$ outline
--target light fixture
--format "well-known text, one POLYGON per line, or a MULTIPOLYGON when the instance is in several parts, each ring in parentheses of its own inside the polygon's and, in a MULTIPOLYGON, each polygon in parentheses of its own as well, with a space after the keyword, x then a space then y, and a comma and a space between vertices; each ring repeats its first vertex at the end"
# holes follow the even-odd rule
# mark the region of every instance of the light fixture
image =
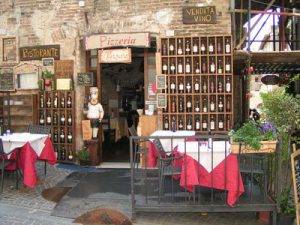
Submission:
POLYGON ((275 85, 279 84, 279 74, 263 74, 262 79, 261 77, 261 82, 266 85, 275 85))
POLYGON ((85 5, 85 0, 79 0, 78 3, 80 7, 84 7, 85 5))

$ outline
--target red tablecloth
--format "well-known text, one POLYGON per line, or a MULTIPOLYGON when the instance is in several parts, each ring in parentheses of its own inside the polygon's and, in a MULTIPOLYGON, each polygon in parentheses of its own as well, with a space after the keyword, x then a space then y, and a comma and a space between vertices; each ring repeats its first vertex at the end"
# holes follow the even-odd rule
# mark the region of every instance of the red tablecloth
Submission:
MULTIPOLYGON (((243 185, 241 176, 238 169, 238 162, 237 155, 231 154, 229 155, 218 165, 210 173, 193 158, 185 154, 177 152, 175 148, 175 154, 184 155, 183 159, 178 160, 174 161, 174 165, 181 166, 182 168, 182 172, 180 176, 180 185, 188 190, 192 192, 197 185, 208 187, 212 187, 216 189, 224 190, 228 190, 227 201, 228 205, 233 206, 236 201, 239 197, 244 191, 244 187, 243 185), (225 174, 228 175, 225 180, 225 174), (226 168, 227 173, 225 173, 225 169, 226 168)), ((155 167, 156 165, 158 155, 153 143, 149 142, 148 147, 149 145, 148 163, 148 167, 155 167)))
MULTIPOLYGON (((35 169, 35 163, 38 159, 45 160, 50 164, 55 164, 57 160, 54 151, 52 143, 49 137, 45 140, 45 145, 40 156, 39 157, 31 146, 29 142, 28 142, 21 148, 19 158, 18 167, 22 170, 23 176, 23 184, 29 187, 32 188, 34 187, 37 180, 37 177, 35 169)), ((15 169, 15 165, 11 165, 5 169, 15 169)), ((15 158, 15 155, 10 156, 15 158)))

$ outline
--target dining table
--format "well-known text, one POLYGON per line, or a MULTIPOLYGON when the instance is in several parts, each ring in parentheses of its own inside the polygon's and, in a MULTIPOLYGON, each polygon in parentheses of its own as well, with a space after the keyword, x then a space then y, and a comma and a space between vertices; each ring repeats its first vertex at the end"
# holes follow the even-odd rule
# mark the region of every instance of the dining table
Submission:
MULTIPOLYGON (((23 177, 23 183, 26 187, 33 188, 36 184, 38 178, 36 172, 35 168, 35 164, 37 160, 45 160, 49 164, 54 165, 57 161, 53 146, 51 141, 48 135, 44 134, 20 133, 14 133, 0 137, 2 139, 4 152, 8 153, 15 149, 19 148, 20 150, 19 152, 18 165, 13 164, 5 168, 8 170, 15 170, 16 166, 22 171, 23 177)), ((7 158, 16 157, 16 154, 11 154, 7 158)))
POLYGON ((227 204, 232 207, 241 194, 244 193, 244 188, 241 175, 239 169, 238 159, 236 154, 230 154, 230 145, 228 141, 223 141, 211 139, 203 140, 200 141, 199 136, 195 136, 195 132, 191 131, 177 131, 175 132, 159 130, 151 134, 148 142, 149 152, 148 150, 147 165, 149 167, 156 167, 158 153, 152 141, 151 136, 158 138, 166 151, 172 151, 174 157, 181 156, 181 159, 174 160, 173 165, 181 167, 181 175, 174 176, 175 179, 179 179, 180 186, 193 193, 195 187, 198 186, 211 187, 215 189, 227 191, 227 204), (185 136, 185 138, 181 138, 180 136, 185 136))

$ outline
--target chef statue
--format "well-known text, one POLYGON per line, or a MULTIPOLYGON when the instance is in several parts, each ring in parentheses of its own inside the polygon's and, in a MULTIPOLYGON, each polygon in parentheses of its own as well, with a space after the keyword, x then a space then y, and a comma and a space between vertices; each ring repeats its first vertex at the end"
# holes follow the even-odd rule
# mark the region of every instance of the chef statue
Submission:
POLYGON ((102 106, 98 101, 98 88, 96 87, 91 87, 90 90, 90 101, 88 104, 87 118, 91 121, 92 133, 92 137, 93 139, 97 139, 99 126, 101 121, 102 120, 104 115, 104 111, 102 106))

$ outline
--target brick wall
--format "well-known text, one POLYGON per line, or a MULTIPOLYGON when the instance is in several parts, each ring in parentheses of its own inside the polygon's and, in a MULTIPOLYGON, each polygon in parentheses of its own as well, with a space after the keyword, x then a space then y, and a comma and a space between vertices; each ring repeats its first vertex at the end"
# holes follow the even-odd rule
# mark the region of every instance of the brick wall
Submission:
MULTIPOLYGON (((5 36, 19 36, 19 47, 27 46, 53 44, 60 44, 61 48, 61 59, 73 59, 75 63, 74 73, 85 71, 85 54, 79 42, 85 35, 95 33, 143 32, 150 32, 152 36, 160 37, 165 35, 166 30, 174 30, 176 36, 185 35, 199 35, 230 34, 231 30, 230 13, 228 12, 229 4, 229 0, 213 0, 209 1, 205 0, 85 0, 86 4, 85 7, 78 7, 78 0, 2 0, 0 3, 0 37, 5 36), (217 24, 209 25, 184 25, 182 22, 182 7, 189 6, 206 6, 208 1, 210 4, 216 6, 217 12, 217 24)), ((82 87, 75 87, 77 91, 76 95, 77 99, 77 136, 81 137, 81 126, 80 122, 83 117, 82 112, 83 98, 80 91, 84 91, 82 87)), ((81 146, 82 140, 77 137, 77 146, 81 146)))

